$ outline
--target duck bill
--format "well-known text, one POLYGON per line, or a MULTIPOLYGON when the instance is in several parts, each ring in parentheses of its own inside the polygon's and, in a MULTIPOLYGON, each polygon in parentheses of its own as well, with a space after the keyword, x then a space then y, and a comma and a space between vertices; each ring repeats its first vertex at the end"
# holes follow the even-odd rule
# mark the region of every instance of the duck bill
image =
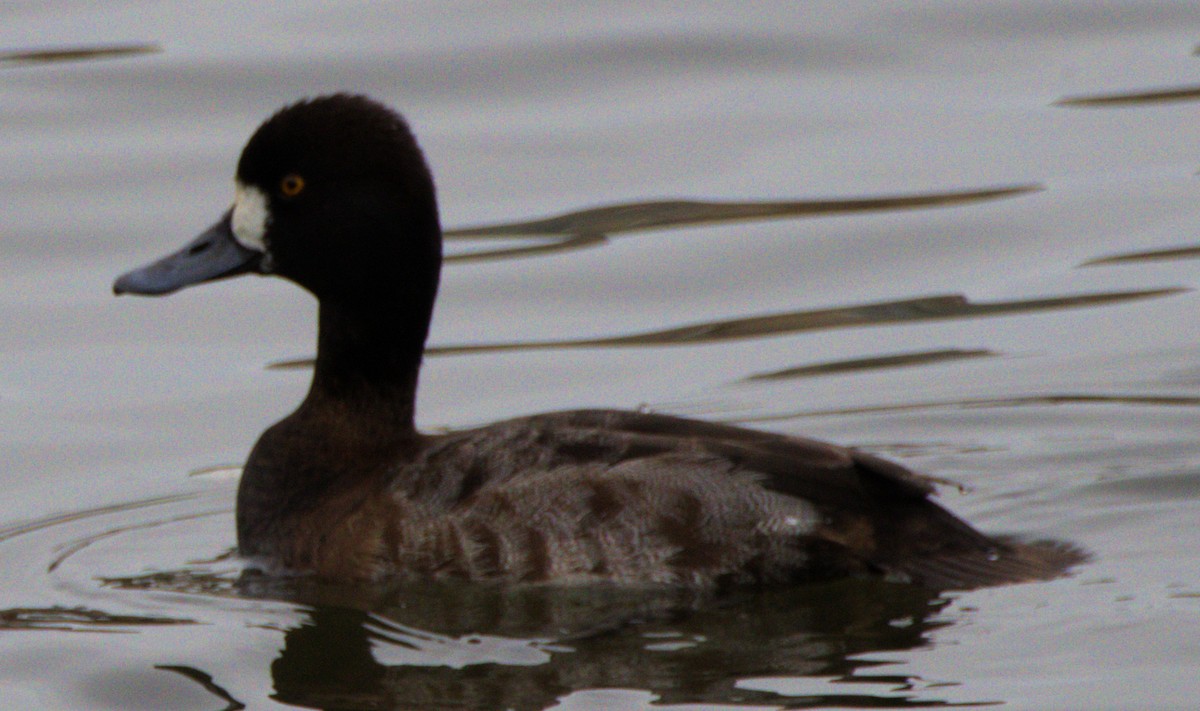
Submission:
POLYGON ((237 241, 232 231, 230 210, 217 222, 178 251, 120 276, 113 284, 114 294, 164 295, 188 286, 260 270, 264 253, 246 247, 237 241))

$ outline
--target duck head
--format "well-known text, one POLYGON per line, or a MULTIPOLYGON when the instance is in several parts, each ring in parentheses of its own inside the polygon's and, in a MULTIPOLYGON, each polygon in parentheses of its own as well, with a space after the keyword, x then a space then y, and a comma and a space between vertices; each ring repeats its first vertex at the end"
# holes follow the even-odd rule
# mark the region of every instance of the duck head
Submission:
POLYGON ((402 116, 367 97, 338 94, 298 102, 280 110, 257 129, 243 150, 236 170, 234 203, 217 222, 177 252, 120 276, 113 285, 115 294, 164 295, 192 285, 248 273, 269 274, 287 278, 314 294, 323 305, 340 304, 355 307, 398 305, 427 314, 431 311, 441 263, 441 239, 433 180, 422 153, 402 116))

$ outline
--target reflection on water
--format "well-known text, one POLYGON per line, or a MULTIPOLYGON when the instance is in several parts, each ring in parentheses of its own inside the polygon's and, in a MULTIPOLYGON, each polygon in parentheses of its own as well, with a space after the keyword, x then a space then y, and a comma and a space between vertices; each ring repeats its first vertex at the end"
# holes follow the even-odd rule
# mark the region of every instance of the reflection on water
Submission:
POLYGON ((941 349, 939 350, 885 355, 805 365, 770 372, 753 374, 743 379, 749 381, 805 378, 871 370, 916 366, 966 359, 998 356, 996 352, 984 349, 941 349))
POLYGON ((915 687, 914 679, 870 673, 876 665, 860 656, 876 651, 913 649, 927 644, 929 632, 942 624, 931 619, 948 601, 918 589, 876 582, 848 581, 839 584, 740 594, 701 607, 680 598, 678 593, 606 589, 526 588, 517 590, 441 584, 397 591, 394 606, 383 605, 372 612, 319 605, 307 622, 286 631, 284 648, 271 668, 277 698, 288 703, 319 708, 546 708, 575 691, 600 688, 650 688, 662 703, 787 703, 784 696, 739 685, 740 677, 781 675, 832 678, 846 685, 846 695, 829 695, 823 703, 852 708, 935 706, 944 702, 895 691, 915 687))
POLYGON ((212 676, 200 670, 191 667, 180 665, 167 665, 155 665, 156 669, 173 672, 193 681, 206 691, 220 699, 227 702, 226 711, 236 711, 246 708, 246 705, 235 699, 232 695, 213 680, 212 676))
MULTIPOLYGON (((0 529, 0 553, 10 562, 7 581, 14 594, 27 575, 36 582, 48 576, 63 588, 74 588, 91 593, 97 589, 169 591, 213 595, 231 595, 241 566, 228 549, 206 560, 189 560, 185 567, 121 577, 105 570, 106 548, 120 550, 141 545, 153 550, 157 543, 171 540, 182 527, 216 516, 231 516, 232 506, 228 491, 161 496, 53 515, 0 529), (74 579, 74 570, 82 568, 88 572, 83 580, 74 579)), ((0 610, 0 628, 47 629, 82 631, 128 631, 133 627, 199 623, 191 616, 138 615, 77 606, 26 606, 0 610)))
POLYGON ((96 579, 99 584, 107 588, 123 590, 138 590, 169 591, 182 593, 230 596, 236 595, 235 577, 230 571, 214 571, 212 566, 220 563, 234 561, 240 569, 240 563, 236 556, 236 551, 232 548, 228 553, 206 561, 194 561, 191 567, 181 569, 156 571, 136 575, 107 577, 102 575, 96 579))
POLYGON ((0 51, 0 66, 9 65, 40 65, 44 64, 118 58, 162 52, 162 47, 151 43, 104 45, 47 49, 33 49, 0 51))
POLYGON ((136 627, 165 625, 196 624, 195 620, 152 616, 145 616, 109 613, 99 610, 76 607, 51 606, 44 608, 16 608, 0 610, 0 629, 48 630, 70 632, 126 632, 136 627))
POLYGON ((716 223, 774 219, 953 206, 1012 197, 1039 191, 1041 186, 1032 184, 984 189, 904 195, 825 200, 735 202, 683 200, 625 203, 570 212, 548 218, 449 230, 443 234, 447 240, 510 238, 516 236, 552 238, 537 244, 504 249, 476 250, 446 255, 446 261, 475 261, 536 255, 603 244, 610 235, 716 223))
POLYGON ((1159 261, 1182 260, 1200 258, 1200 246, 1191 246, 1165 249, 1129 252, 1092 259, 1081 263, 1080 267, 1127 263, 1159 261))
POLYGON ((1056 106, 1079 107, 1134 106, 1159 103, 1200 100, 1200 86, 1187 86, 1173 88, 1135 91, 1065 97, 1054 102, 1056 106))
POLYGON ((662 330, 596 338, 439 346, 430 347, 427 352, 432 355, 452 355, 464 353, 558 348, 656 346, 707 343, 798 333, 807 331, 962 318, 975 318, 1071 308, 1089 307, 1175 295, 1189 290, 1180 288, 1119 292, 1106 292, 1037 299, 976 303, 958 294, 881 302, 819 310, 804 310, 744 318, 698 323, 662 330))
MULTIPOLYGON (((1065 97, 1054 102, 1054 106, 1079 107, 1142 106, 1169 102, 1192 101, 1200 100, 1200 86, 1194 85, 1181 86, 1073 96, 1065 97)), ((1194 52, 1200 54, 1200 48, 1194 52)))
POLYGON ((499 259, 519 258, 536 256, 598 246, 607 243, 610 239, 604 234, 598 233, 592 234, 582 234, 563 236, 548 240, 539 240, 534 243, 496 249, 481 249, 452 253, 444 255, 444 262, 454 262, 492 261, 499 259))
MULTIPOLYGON (((167 504, 186 501, 195 496, 191 494, 177 494, 98 507, 46 517, 31 521, 19 523, 0 528, 0 545, 11 539, 41 530, 112 514, 118 514, 136 511, 140 509, 157 507, 167 504)), ((55 567, 55 562, 50 562, 49 569, 55 567)))
POLYGON ((1200 407, 1200 397, 1186 396, 1103 395, 1093 394, 1068 394, 1043 394, 1018 397, 967 399, 915 402, 893 405, 799 411, 766 415, 738 417, 737 422, 768 422, 821 416, 894 412, 911 412, 936 409, 1001 408, 1058 405, 1120 405, 1176 407, 1200 407))
POLYGON ((906 195, 827 200, 734 202, 724 201, 656 201, 625 203, 571 212, 543 219, 447 230, 445 236, 451 239, 476 238, 510 235, 536 235, 615 234, 689 225, 846 213, 950 206, 1016 196, 1041 190, 1040 185, 1029 184, 995 188, 906 195))

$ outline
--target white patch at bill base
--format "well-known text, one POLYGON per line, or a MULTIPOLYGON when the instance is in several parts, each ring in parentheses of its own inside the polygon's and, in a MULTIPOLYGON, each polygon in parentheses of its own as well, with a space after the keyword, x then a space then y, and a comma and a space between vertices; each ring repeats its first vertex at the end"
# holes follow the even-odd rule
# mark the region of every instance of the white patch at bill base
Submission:
POLYGON ((238 182, 236 185, 235 198, 232 214, 231 225, 234 236, 244 246, 266 253, 267 249, 264 238, 270 216, 268 206, 267 197, 259 188, 238 182))

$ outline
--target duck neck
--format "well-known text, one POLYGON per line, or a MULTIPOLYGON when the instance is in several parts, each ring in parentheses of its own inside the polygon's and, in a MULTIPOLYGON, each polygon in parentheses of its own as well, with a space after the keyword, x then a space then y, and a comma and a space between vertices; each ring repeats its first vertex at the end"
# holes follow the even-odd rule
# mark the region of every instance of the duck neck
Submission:
POLYGON ((421 310, 382 307, 377 303, 355 307, 322 302, 319 308, 318 345, 314 376, 309 393, 301 408, 333 412, 364 435, 382 440, 411 438, 415 434, 414 419, 418 377, 428 326, 429 313, 421 310))
POLYGON ((428 310, 341 308, 322 301, 319 312, 318 356, 309 393, 296 411, 264 432, 250 455, 238 491, 237 517, 239 549, 243 555, 276 557, 302 567, 306 564, 288 560, 288 547, 297 536, 307 535, 303 516, 312 516, 313 522, 341 521, 373 497, 386 498, 377 487, 384 486, 399 454, 412 449, 421 438, 414 426, 414 408, 419 368, 428 324, 428 310))

